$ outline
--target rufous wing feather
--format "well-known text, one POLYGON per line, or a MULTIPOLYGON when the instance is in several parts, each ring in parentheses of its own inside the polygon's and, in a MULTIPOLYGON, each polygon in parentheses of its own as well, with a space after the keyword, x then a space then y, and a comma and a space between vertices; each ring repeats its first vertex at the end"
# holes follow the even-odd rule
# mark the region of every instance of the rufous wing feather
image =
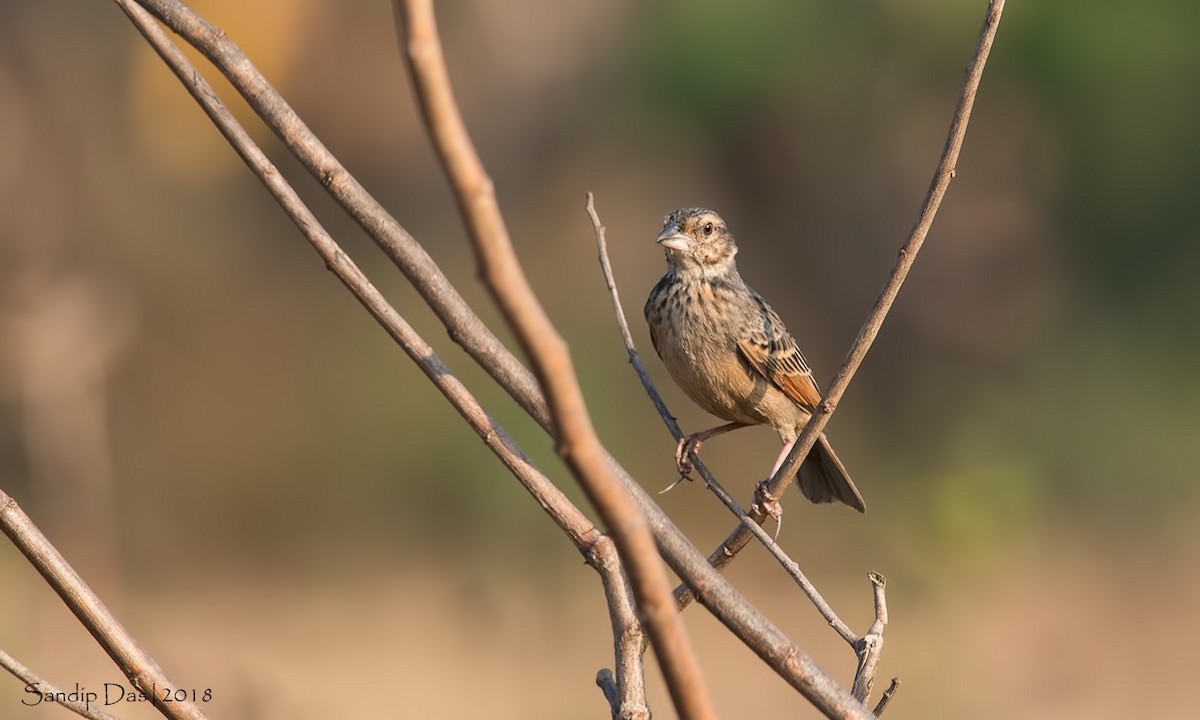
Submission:
POLYGON ((762 324, 739 339, 738 344, 739 351, 751 367, 800 406, 812 410, 820 403, 821 396, 810 368, 791 335, 787 331, 777 314, 760 297, 755 296, 761 314, 762 324))

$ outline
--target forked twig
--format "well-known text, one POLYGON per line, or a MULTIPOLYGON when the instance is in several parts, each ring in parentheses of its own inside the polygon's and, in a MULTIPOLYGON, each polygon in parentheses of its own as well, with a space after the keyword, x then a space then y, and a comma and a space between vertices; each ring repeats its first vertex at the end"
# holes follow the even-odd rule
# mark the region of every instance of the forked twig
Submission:
POLYGON ((856 640, 853 646, 858 657, 858 665, 851 692, 857 700, 865 703, 869 697, 874 681, 884 642, 883 633, 888 621, 888 615, 885 591, 886 579, 879 573, 872 572, 867 575, 872 584, 876 619, 865 634, 856 640))

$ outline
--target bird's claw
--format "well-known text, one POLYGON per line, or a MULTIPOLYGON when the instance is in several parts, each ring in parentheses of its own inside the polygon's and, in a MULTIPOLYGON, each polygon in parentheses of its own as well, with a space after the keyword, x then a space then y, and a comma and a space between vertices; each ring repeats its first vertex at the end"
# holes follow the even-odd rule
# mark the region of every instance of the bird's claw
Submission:
POLYGON ((763 480, 755 486, 754 496, 751 511, 773 518, 777 524, 775 539, 777 539, 782 525, 783 508, 779 502, 779 498, 770 492, 767 480, 763 480))
POLYGON ((674 489, 678 485, 686 479, 689 478, 685 475, 680 475, 680 477, 678 478, 665 488, 657 493, 662 495, 674 489))

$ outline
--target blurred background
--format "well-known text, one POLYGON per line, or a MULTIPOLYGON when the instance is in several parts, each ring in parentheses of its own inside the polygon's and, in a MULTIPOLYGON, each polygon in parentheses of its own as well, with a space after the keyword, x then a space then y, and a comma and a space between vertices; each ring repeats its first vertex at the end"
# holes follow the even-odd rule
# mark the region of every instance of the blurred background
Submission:
MULTIPOLYGON (((180 686, 212 689, 211 718, 607 717, 594 673, 611 662, 611 641, 599 583, 572 547, 325 267, 113 4, 0 1, 0 480, 180 686)), ((891 616, 878 690, 895 674, 904 681, 887 717, 1056 718, 1192 717, 1196 641, 1200 380, 1200 213, 1197 209, 1200 109, 1200 5, 1172 0, 1131 3, 1009 3, 952 187, 906 287, 828 430, 868 502, 868 515, 790 500, 781 540, 847 622, 861 632, 872 618, 868 570, 887 575, 891 616)), ((671 384, 650 347, 639 309, 665 263, 653 241, 668 210, 700 204, 720 211, 740 243, 740 271, 781 313, 826 385, 855 337, 909 231, 934 168, 985 8, 985 2, 664 2, 443 2, 439 18, 458 96, 531 279, 571 346, 600 434, 613 453, 652 492, 673 481, 672 443, 626 362, 600 275, 583 196, 595 191, 620 289, 647 366, 687 431, 715 425, 671 384)), ((337 155, 429 251, 485 320, 498 320, 479 284, 458 215, 413 108, 387 2, 209 0, 193 6, 232 36, 337 155)), ((381 252, 329 201, 205 64, 203 70, 347 250, 557 484, 586 506, 543 435, 456 347, 381 252)), ((0 646, 66 689, 124 679, 11 545, 0 550, 0 646)), ((685 616, 724 717, 817 714, 697 606, 685 616)), ((758 546, 748 548, 728 576, 826 669, 849 684, 854 657, 758 546)), ((761 427, 707 443, 705 461, 744 503, 779 449, 774 433, 761 427)), ((733 527, 733 519, 700 485, 683 484, 660 502, 706 553, 733 527)), ((66 717, 62 709, 24 707, 21 682, 0 681, 0 717, 66 717)), ((647 670, 658 715, 672 715, 654 666, 647 670)), ((126 718, 155 717, 146 708, 112 707, 126 718)))

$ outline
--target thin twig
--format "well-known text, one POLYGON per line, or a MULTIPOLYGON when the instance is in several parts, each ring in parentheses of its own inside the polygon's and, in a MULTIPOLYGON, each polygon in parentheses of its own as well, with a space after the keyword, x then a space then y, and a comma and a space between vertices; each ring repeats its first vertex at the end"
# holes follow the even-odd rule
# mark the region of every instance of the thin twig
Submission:
MULTIPOLYGON (((442 322, 452 339, 486 372, 548 433, 551 429, 548 409, 535 378, 470 308, 425 250, 401 227, 326 148, 230 38, 226 34, 176 0, 136 0, 213 63, 300 162, 384 250, 442 322)), ((718 573, 655 502, 610 454, 605 458, 648 519, 660 549, 669 566, 694 591, 705 608, 782 677, 828 716, 869 717, 869 713, 718 573)))
POLYGON ((621 701, 617 684, 613 671, 608 668, 601 668, 597 673, 595 681, 596 685, 600 688, 609 706, 612 720, 618 720, 619 716, 618 713, 621 706, 621 701))
MULTIPOLYGON (((800 587, 828 623, 852 647, 859 637, 842 621, 796 563, 761 526, 763 517, 747 513, 715 479, 695 452, 690 457, 694 469, 717 496, 742 522, 744 527, 760 541, 800 587)), ((595 208, 593 195, 588 192, 586 210, 592 222, 600 263, 620 333, 630 362, 657 411, 676 441, 682 439, 683 433, 646 371, 635 345, 619 295, 607 250, 606 231, 595 208)), ((709 557, 711 565, 719 570, 736 555, 722 546, 709 557)), ((680 608, 686 607, 694 597, 685 584, 675 589, 676 601, 680 608)))
POLYGON ((177 686, 171 683, 154 659, 140 647, 136 641, 11 497, 0 489, 0 527, 60 597, 135 687, 146 695, 163 715, 174 720, 202 720, 205 716, 199 707, 187 700, 166 702, 163 697, 171 697, 177 686))
POLYGON ((550 409, 557 448, 604 521, 622 559, 676 709, 682 717, 715 718, 710 696, 672 597, 669 582, 645 518, 605 461, 566 345, 534 293, 513 248, 489 178, 474 147, 454 97, 438 33, 431 0, 398 0, 396 5, 404 30, 403 37, 415 94, 434 146, 449 178, 473 244, 484 281, 531 360, 550 409))
MULTIPOLYGON (((899 252, 899 258, 873 308, 822 401, 799 436, 789 454, 767 486, 767 492, 779 498, 793 481, 799 467, 822 431, 873 343, 928 233, 947 189, 955 174, 955 168, 981 78, 999 23, 1005 0, 991 0, 964 82, 944 148, 918 217, 907 241, 899 252)), ((738 525, 721 545, 735 552, 746 544, 750 534, 744 523, 738 525)))
POLYGON ((876 717, 881 717, 883 713, 887 708, 901 684, 899 678, 893 677, 888 688, 883 693, 874 709, 872 714, 876 717))
POLYGON ((853 644, 858 658, 858 665, 851 692, 857 700, 864 703, 868 700, 874 681, 884 642, 883 632, 888 622, 888 615, 885 591, 886 579, 880 573, 872 572, 867 575, 872 584, 875 610, 875 620, 865 634, 853 644))
POLYGON ((68 699, 71 694, 48 682, 29 669, 6 652, 0 648, 0 666, 25 683, 25 692, 34 694, 39 698, 36 702, 31 699, 21 701, 26 705, 40 704, 44 702, 57 703, 81 716, 95 720, 120 720, 118 717, 98 708, 92 707, 91 702, 100 700, 98 696, 93 698, 85 693, 82 701, 68 699))

